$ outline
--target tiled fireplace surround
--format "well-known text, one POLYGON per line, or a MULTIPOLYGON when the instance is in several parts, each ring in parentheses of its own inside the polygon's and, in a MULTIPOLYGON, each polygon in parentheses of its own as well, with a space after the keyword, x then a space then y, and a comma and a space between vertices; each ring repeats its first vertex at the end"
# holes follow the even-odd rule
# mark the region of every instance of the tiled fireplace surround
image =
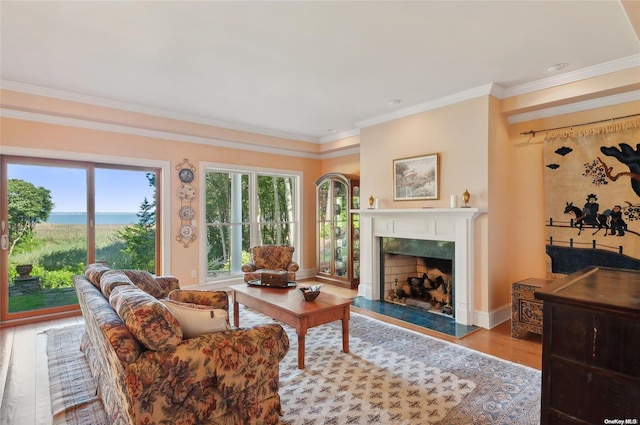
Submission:
POLYGON ((421 240, 454 242, 454 294, 455 322, 465 325, 473 325, 474 313, 474 219, 486 211, 478 208, 425 208, 423 209, 372 209, 353 211, 360 213, 361 282, 358 289, 359 295, 371 300, 380 300, 384 298, 381 289, 380 278, 381 274, 380 265, 381 246, 380 240, 384 237, 421 240))

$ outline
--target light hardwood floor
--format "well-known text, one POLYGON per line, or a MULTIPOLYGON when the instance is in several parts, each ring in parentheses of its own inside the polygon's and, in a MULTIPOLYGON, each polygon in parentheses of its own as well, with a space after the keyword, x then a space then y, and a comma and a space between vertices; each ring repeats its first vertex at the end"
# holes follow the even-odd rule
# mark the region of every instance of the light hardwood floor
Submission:
MULTIPOLYGON (((52 423, 50 409, 49 385, 46 350, 46 337, 44 331, 49 329, 70 326, 83 323, 82 316, 11 327, 0 328, 0 425, 47 425, 52 423)), ((533 334, 525 339, 513 339, 510 335, 510 322, 506 322, 490 330, 480 329, 460 339, 455 338, 359 309, 352 307, 352 311, 373 317, 422 333, 439 338, 513 362, 541 370, 541 338, 533 334)), ((323 290, 345 297, 354 297, 357 292, 328 285, 324 285, 323 290)))

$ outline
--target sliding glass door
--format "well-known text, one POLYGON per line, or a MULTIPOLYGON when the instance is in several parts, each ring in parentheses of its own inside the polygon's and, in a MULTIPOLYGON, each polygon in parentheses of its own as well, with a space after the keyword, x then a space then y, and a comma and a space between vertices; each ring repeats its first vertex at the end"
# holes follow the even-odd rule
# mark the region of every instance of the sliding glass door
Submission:
POLYGON ((12 157, 4 157, 2 161, 2 223, 2 287, 0 293, 2 320, 7 320, 77 309, 77 300, 71 279, 74 274, 81 274, 86 264, 102 260, 114 268, 137 268, 157 272, 156 185, 158 170, 81 162, 12 157))

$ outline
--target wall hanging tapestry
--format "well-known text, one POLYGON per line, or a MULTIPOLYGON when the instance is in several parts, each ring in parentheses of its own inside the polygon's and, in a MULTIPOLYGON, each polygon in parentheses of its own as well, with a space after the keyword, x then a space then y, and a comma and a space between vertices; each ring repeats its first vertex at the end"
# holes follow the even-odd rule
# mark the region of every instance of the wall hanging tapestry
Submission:
POLYGON ((640 118, 579 131, 571 129, 546 135, 544 147, 544 165, 546 236, 546 251, 551 263, 551 272, 555 274, 568 274, 590 265, 636 269, 640 269, 640 118))

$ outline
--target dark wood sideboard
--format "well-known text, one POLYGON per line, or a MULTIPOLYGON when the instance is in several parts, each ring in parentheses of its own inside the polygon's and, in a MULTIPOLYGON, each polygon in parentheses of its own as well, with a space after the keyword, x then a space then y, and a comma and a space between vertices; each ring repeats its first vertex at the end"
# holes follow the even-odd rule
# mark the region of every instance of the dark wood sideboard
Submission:
POLYGON ((534 296, 543 301, 543 346, 541 412, 541 425, 554 424, 604 424, 609 423, 640 424, 640 271, 597 267, 588 267, 534 291, 534 296))

